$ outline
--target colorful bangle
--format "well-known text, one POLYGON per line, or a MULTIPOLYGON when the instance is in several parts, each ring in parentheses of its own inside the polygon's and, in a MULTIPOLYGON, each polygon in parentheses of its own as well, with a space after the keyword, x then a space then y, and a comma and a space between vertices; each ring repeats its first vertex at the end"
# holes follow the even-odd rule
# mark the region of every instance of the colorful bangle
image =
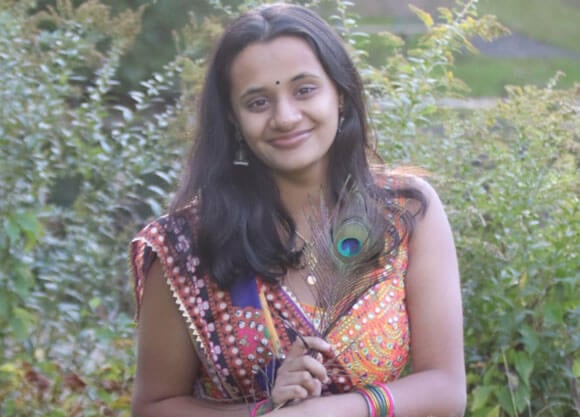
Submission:
POLYGON ((392 394, 387 386, 381 382, 374 385, 367 385, 363 388, 360 388, 355 391, 363 397, 366 403, 368 412, 368 417, 394 417, 394 403, 392 394))
POLYGON ((253 406, 255 407, 252 408, 250 416, 253 417, 257 417, 262 415, 270 411, 272 407, 270 399, 267 399, 260 401, 253 406))
POLYGON ((375 410, 372 404, 372 401, 368 392, 364 388, 360 388, 355 391, 355 392, 362 396, 365 401, 367 408, 368 413, 368 417, 376 417, 375 412, 375 410))
POLYGON ((288 400, 278 404, 274 403, 271 398, 268 398, 263 400, 256 403, 251 410, 250 417, 258 417, 269 412, 277 410, 284 407, 288 404, 288 400))
POLYGON ((377 385, 368 385, 368 389, 373 393, 375 402, 375 406, 377 410, 377 417, 387 417, 388 409, 387 398, 382 388, 377 385))
POLYGON ((395 417, 394 415, 394 411, 395 407, 394 398, 390 389, 383 383, 378 383, 377 385, 381 386, 385 392, 386 395, 389 403, 389 406, 388 417, 395 417))

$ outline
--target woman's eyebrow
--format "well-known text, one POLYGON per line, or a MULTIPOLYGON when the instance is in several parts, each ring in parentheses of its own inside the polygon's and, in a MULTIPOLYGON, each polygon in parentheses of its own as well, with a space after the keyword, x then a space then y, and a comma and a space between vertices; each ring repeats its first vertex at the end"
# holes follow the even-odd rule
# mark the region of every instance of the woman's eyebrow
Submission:
MULTIPOLYGON (((244 92, 240 97, 241 100, 248 96, 256 94, 260 94, 266 91, 266 87, 251 87, 244 92)), ((317 74, 306 72, 302 72, 291 78, 289 82, 294 82, 302 79, 309 78, 313 78, 320 79, 321 77, 317 74)), ((279 84, 278 80, 275 84, 279 84)))
POLYGON ((266 89, 265 87, 251 87, 245 91, 240 97, 240 98, 242 101, 245 97, 256 94, 262 93, 267 90, 266 89))
POLYGON ((303 72, 293 77, 290 81, 292 82, 297 81, 301 79, 308 78, 318 78, 316 79, 322 78, 318 75, 313 73, 305 72, 303 72))

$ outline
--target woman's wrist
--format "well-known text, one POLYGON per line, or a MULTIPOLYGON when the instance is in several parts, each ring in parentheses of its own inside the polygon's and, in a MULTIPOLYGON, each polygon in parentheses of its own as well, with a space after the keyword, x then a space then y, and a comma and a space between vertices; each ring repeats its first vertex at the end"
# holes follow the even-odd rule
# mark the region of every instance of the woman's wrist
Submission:
POLYGON ((354 391, 364 398, 367 408, 367 417, 394 417, 394 398, 389 388, 384 383, 376 383, 378 384, 367 385, 354 391))

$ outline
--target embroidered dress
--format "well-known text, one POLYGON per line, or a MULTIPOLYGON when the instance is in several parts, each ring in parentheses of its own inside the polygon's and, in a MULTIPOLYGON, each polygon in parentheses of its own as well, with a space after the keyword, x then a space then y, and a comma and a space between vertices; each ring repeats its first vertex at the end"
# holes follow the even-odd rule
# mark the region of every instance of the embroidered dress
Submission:
MULTIPOLYGON (((198 217, 196 203, 171 216, 163 217, 145 227, 131 243, 131 260, 138 311, 143 295, 144 280, 153 261, 158 258, 162 264, 166 281, 190 332, 194 347, 203 367, 194 388, 196 397, 212 400, 237 402, 264 399, 280 361, 268 333, 264 315, 260 302, 260 292, 264 293, 282 351, 287 351, 298 335, 318 335, 316 307, 299 303, 289 289, 281 285, 267 283, 258 276, 250 276, 234 285, 229 291, 220 290, 208 277, 198 272, 199 260, 196 255, 196 225, 198 217)), ((342 393, 372 382, 387 382, 397 378, 407 362, 410 340, 408 320, 405 301, 405 279, 408 257, 408 241, 404 239, 395 254, 383 257, 381 267, 371 273, 376 282, 332 329, 326 339, 333 347, 333 356, 324 360, 331 382, 323 388, 325 392, 342 393)))

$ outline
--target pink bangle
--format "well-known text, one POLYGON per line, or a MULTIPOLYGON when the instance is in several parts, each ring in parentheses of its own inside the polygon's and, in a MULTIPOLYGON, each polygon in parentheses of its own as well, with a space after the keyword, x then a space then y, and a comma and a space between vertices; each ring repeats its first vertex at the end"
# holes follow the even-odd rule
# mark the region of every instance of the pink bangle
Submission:
POLYGON ((394 417, 394 402, 392 394, 390 390, 390 389, 385 386, 384 387, 385 391, 387 395, 389 402, 389 412, 388 417, 394 417))
POLYGON ((269 401, 270 400, 266 399, 261 401, 260 401, 253 406, 255 407, 252 408, 250 416, 253 417, 257 417, 259 416, 258 412, 261 411, 262 407, 265 403, 269 401))
POLYGON ((389 406, 388 411, 388 417, 394 417, 394 408, 395 408, 393 395, 389 388, 383 383, 376 384, 382 388, 383 388, 384 392, 385 392, 388 399, 389 406))
POLYGON ((370 397, 369 393, 364 389, 357 389, 355 392, 361 395, 365 401, 366 405, 367 405, 368 417, 376 417, 376 411, 371 398, 370 397))

